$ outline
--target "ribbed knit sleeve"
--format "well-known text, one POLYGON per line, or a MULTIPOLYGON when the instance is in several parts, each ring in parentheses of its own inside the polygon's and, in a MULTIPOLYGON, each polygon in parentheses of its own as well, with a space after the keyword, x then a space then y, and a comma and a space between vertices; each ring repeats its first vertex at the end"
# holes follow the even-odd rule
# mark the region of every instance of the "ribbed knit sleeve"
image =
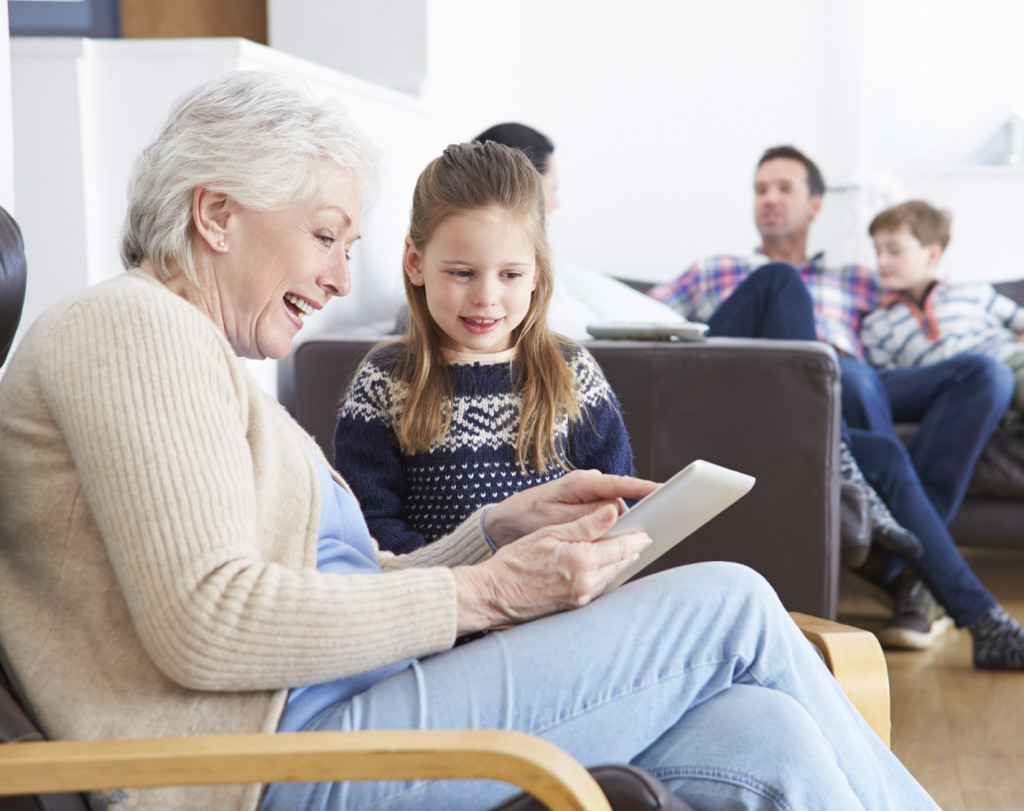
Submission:
POLYGON ((248 690, 296 686, 363 672, 406 657, 424 655, 451 646, 456 626, 454 581, 447 568, 408 568, 384 575, 333 576, 315 571, 315 545, 320 501, 313 462, 314 444, 277 404, 262 394, 211 321, 157 283, 134 279, 79 300, 47 325, 46 341, 35 345, 41 393, 72 458, 81 497, 76 508, 94 521, 137 636, 157 667, 178 684, 200 690, 248 690))

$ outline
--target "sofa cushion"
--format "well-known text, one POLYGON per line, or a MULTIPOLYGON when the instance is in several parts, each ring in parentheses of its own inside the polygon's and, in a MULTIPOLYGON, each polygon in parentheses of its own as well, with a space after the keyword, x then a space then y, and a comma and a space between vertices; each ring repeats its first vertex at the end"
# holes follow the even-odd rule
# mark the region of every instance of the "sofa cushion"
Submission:
POLYGON ((996 283, 993 285, 997 292, 1014 300, 1019 304, 1024 304, 1024 279, 996 283))
MULTIPOLYGON (((983 496, 999 498, 1024 498, 1024 437, 999 429, 989 442, 978 461, 967 491, 967 496, 983 496)), ((912 424, 897 425, 897 430, 901 439, 908 445, 913 436, 917 426, 912 424)))
POLYGON ((1024 437, 999 430, 988 444, 977 464, 968 489, 968 494, 1008 498, 1024 498, 1024 437))

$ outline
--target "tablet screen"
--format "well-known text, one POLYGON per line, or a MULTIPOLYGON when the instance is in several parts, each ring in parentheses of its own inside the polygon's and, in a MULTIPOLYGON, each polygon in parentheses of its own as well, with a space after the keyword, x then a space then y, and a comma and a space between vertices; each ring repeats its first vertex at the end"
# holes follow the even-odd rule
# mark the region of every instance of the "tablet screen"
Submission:
POLYGON ((753 487, 755 477, 702 460, 696 460, 673 476, 658 488, 621 515, 615 525, 603 537, 612 537, 634 531, 645 531, 652 539, 652 544, 642 551, 638 560, 620 574, 610 586, 609 591, 625 582, 744 495, 753 487))

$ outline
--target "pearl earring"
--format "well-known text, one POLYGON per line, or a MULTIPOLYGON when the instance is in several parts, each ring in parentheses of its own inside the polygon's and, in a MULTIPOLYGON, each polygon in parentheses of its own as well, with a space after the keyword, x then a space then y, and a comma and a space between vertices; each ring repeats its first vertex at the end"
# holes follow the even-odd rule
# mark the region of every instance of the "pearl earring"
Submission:
POLYGON ((226 243, 222 240, 217 242, 217 247, 222 249, 225 247, 226 243))

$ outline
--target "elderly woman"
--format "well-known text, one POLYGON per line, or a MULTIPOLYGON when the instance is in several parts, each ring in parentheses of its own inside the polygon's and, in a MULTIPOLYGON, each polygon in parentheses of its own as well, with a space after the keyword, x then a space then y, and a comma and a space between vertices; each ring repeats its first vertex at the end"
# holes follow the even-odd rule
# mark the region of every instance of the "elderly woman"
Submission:
MULTIPOLYGON (((548 738, 587 764, 628 760, 663 778, 675 792, 702 808, 932 809, 934 805, 854 710, 761 578, 738 565, 710 564, 684 568, 600 595, 648 540, 639 534, 596 541, 615 522, 620 498, 642 497, 652 483, 579 471, 474 514, 450 536, 404 558, 379 554, 352 496, 307 434, 262 392, 237 358, 284 357, 304 320, 351 287, 346 252, 359 237, 362 195, 373 183, 374 153, 334 107, 266 74, 240 73, 212 82, 183 100, 134 168, 122 252, 126 275, 78 293, 40 318, 23 340, 0 385, 0 634, 13 671, 47 734, 68 739, 282 730, 505 726, 548 738), (511 620, 520 625, 456 647, 459 636, 511 620)), ((483 809, 511 791, 496 783, 378 783, 121 791, 97 800, 106 806, 148 809, 483 809)))

